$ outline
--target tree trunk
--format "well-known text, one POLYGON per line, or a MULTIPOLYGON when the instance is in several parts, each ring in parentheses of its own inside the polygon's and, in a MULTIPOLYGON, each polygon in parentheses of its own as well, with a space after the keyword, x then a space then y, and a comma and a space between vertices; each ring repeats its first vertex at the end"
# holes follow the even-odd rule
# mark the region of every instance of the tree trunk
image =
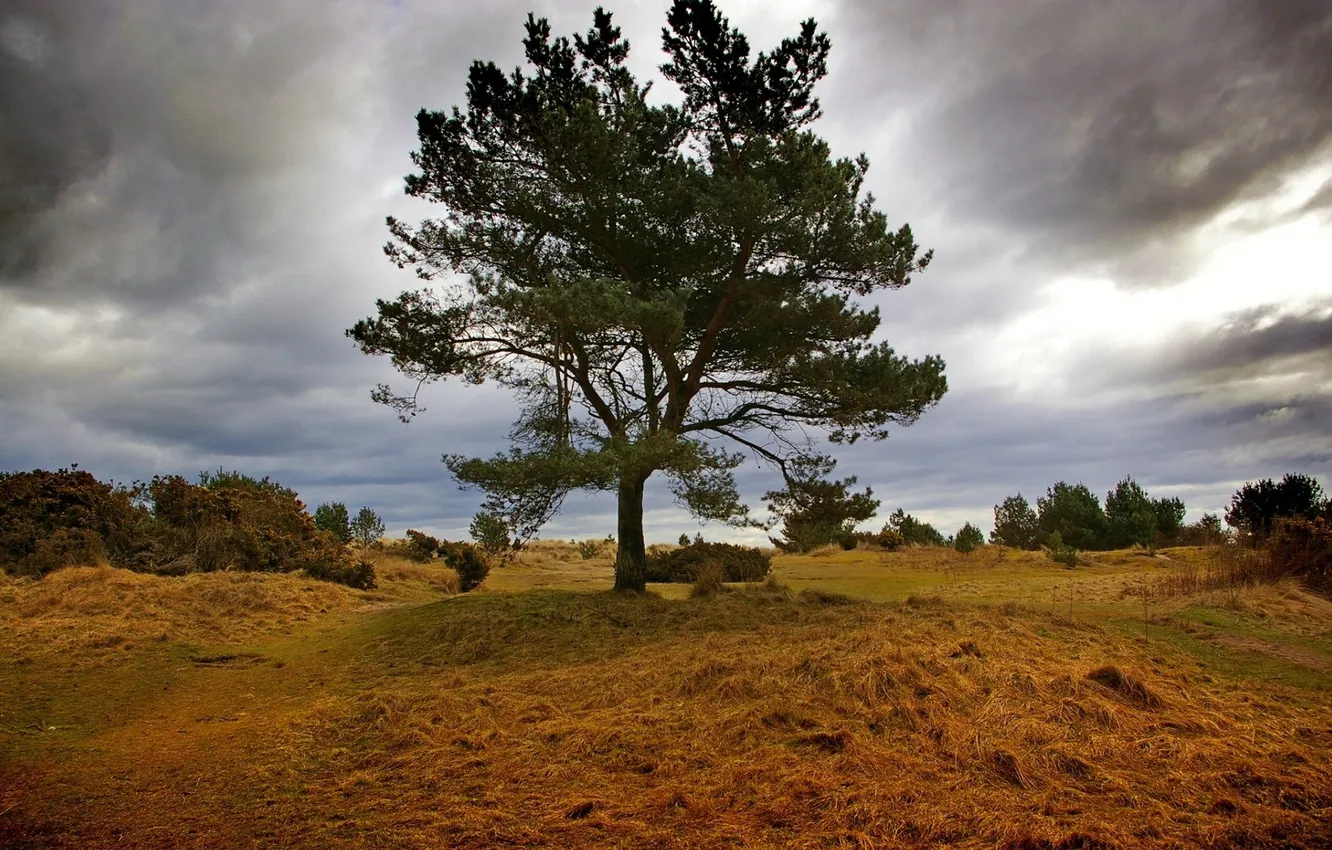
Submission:
POLYGON ((621 478, 618 491, 618 541, 614 590, 628 592, 640 592, 646 590, 646 561, 643 522, 643 500, 646 475, 627 475, 621 478))

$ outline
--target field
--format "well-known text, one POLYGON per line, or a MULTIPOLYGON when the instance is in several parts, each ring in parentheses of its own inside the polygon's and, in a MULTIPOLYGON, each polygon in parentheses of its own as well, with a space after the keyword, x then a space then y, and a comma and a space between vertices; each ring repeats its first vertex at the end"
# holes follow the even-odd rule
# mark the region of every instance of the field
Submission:
POLYGON ((637 598, 612 595, 609 550, 585 561, 571 544, 542 543, 494 573, 481 590, 458 597, 448 569, 381 561, 379 589, 361 592, 291 576, 216 574, 170 579, 88 568, 58 571, 39 583, 0 578, 0 847, 872 847, 1071 848, 1332 847, 1332 603, 1285 584, 1183 597, 1148 593, 1165 576, 1212 557, 1201 549, 1102 553, 1071 571, 1033 554, 988 547, 970 556, 939 550, 824 552, 775 559, 775 581, 694 600, 676 585, 637 598))

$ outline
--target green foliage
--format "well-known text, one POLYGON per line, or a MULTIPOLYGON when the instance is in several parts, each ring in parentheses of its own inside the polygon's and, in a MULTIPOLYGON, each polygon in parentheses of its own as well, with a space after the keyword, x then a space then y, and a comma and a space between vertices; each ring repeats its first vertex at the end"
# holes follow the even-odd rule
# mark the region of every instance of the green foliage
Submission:
MULTIPOLYGON (((1158 540, 1158 545, 1170 545, 1178 541, 1184 526, 1183 522, 1187 509, 1185 503, 1177 497, 1153 499, 1152 504, 1155 512, 1158 540)), ((1219 533, 1219 520, 1216 528, 1219 533)))
POLYGON ((583 560, 589 560, 594 558, 599 554, 600 548, 599 542, 594 540, 586 540, 579 542, 578 547, 580 555, 583 560))
POLYGON ((386 529, 383 520, 370 507, 362 507, 350 522, 349 529, 352 540, 364 547, 370 546, 382 538, 386 529))
POLYGON ((25 575, 42 575, 60 567, 106 561, 119 565, 127 565, 139 545, 140 528, 146 518, 146 511, 137 504, 143 489, 103 483, 77 466, 52 472, 43 470, 9 473, 0 478, 0 565, 5 571, 25 575))
POLYGON ((763 580, 771 570, 771 556, 761 549, 724 543, 695 542, 690 546, 650 555, 647 561, 647 582, 662 582, 691 583, 697 579, 702 569, 711 565, 719 567, 724 581, 733 582, 754 582, 763 580))
POLYGON ((854 548, 855 540, 852 534, 855 525, 872 517, 880 504, 869 487, 860 493, 850 492, 857 480, 855 475, 838 481, 827 478, 835 467, 835 461, 826 457, 803 458, 786 466, 786 489, 766 493, 763 498, 772 512, 783 520, 782 539, 769 538, 785 552, 805 552, 829 543, 851 541, 850 548, 854 548))
POLYGON ((932 546, 946 546, 946 541, 942 534, 930 524, 919 520, 898 507, 889 517, 884 527, 884 531, 890 531, 900 536, 906 545, 932 546))
POLYGON ((489 555, 499 555, 512 547, 511 530, 504 518, 492 512, 482 511, 476 514, 469 528, 469 532, 478 545, 489 555))
POLYGON ((458 575, 460 591, 465 593, 481 585, 489 574, 491 567, 489 560, 480 548, 464 543, 446 544, 443 550, 445 561, 458 575))
MULTIPOLYGON (((476 384, 490 379, 516 392, 521 407, 511 450, 487 459, 450 456, 445 463, 461 483, 486 491, 485 509, 502 515, 520 539, 531 537, 574 489, 614 490, 621 502, 616 587, 642 589, 642 484, 655 473, 664 473, 678 502, 701 519, 748 524, 732 471, 744 456, 713 447, 718 437, 779 465, 812 455, 806 431, 823 428, 834 442, 884 438, 890 427, 910 425, 947 391, 941 358, 908 359, 876 339, 881 315, 854 300, 905 286, 929 263, 908 226, 892 229, 865 189, 867 159, 837 159, 809 126, 821 111, 812 90, 826 73, 829 42, 812 21, 771 51, 751 55, 747 40, 706 0, 674 0, 663 35, 664 75, 678 87, 683 103, 654 105, 626 62, 628 48, 607 12, 597 10, 587 35, 553 39, 546 19, 527 19, 526 71, 506 74, 490 62, 472 64, 463 107, 418 114, 417 171, 406 178, 408 194, 443 205, 445 215, 416 226, 390 219, 390 259, 426 280, 468 281, 377 302, 377 313, 347 331, 364 353, 388 356, 414 386, 454 377, 476 384)), ((372 395, 408 420, 420 411, 415 396, 380 386, 372 395)))
POLYGON ((282 499, 297 499, 296 491, 285 487, 266 476, 261 479, 236 471, 227 471, 220 467, 215 471, 200 471, 198 478, 199 486, 215 491, 229 490, 233 491, 240 490, 266 494, 282 499))
POLYGON ((1101 548, 1106 532, 1107 520, 1097 497, 1084 484, 1071 485, 1061 481, 1051 486, 1044 497, 1037 499, 1038 522, 1041 533, 1048 538, 1051 533, 1058 532, 1066 543, 1073 548, 1093 550, 1101 548))
POLYGON ((1015 496, 1007 497, 1002 504, 994 507, 994 527, 989 540, 993 543, 1020 549, 1033 550, 1039 548, 1041 533, 1037 515, 1023 496, 1019 493, 1015 496))
POLYGON ((346 504, 339 502, 321 504, 314 513, 314 523, 317 528, 331 533, 344 543, 351 540, 350 516, 346 504))
POLYGON ((690 539, 687 533, 682 533, 678 540, 678 545, 682 547, 688 546, 690 543, 690 539))
POLYGON ((1107 548, 1125 548, 1135 545, 1151 548, 1156 543, 1158 532, 1157 507, 1142 488, 1130 476, 1118 482, 1114 490, 1107 493, 1104 512, 1106 522, 1103 543, 1107 548))
POLYGON ((1059 531, 1050 532, 1045 549, 1047 557, 1054 562, 1062 564, 1069 568, 1075 568, 1078 564, 1078 551, 1074 546, 1066 545, 1059 531))
POLYGON ((854 533, 849 531, 844 531, 837 537, 837 542, 841 549, 845 551, 850 551, 856 549, 859 541, 854 533))
POLYGON ((1267 478, 1256 483, 1247 483, 1233 495, 1229 509, 1225 512, 1225 521, 1251 542, 1262 542, 1271 535, 1278 519, 1301 517, 1313 520, 1325 507, 1323 492, 1320 483, 1311 476, 1287 473, 1279 483, 1267 478))
POLYGON ((984 534, 976 527, 967 522, 957 533, 954 538, 954 548, 959 552, 967 554, 984 544, 984 534))

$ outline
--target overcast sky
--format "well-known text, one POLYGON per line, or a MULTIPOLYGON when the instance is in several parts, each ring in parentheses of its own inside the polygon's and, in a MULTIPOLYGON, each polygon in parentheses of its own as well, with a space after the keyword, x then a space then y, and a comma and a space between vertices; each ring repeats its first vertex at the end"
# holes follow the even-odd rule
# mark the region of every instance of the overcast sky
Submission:
MULTIPOLYGON (((952 389, 937 408, 884 442, 838 448, 841 474, 855 473, 884 500, 879 519, 899 505, 951 532, 965 520, 990 528, 993 505, 1019 490, 1033 501, 1054 480, 1082 481, 1101 494, 1131 473, 1154 495, 1180 495, 1196 516, 1221 509, 1242 482, 1297 470, 1332 484, 1332 5, 1324 0, 909 0, 859 3, 722 0, 722 9, 763 50, 814 15, 834 41, 819 130, 841 155, 869 154, 871 187, 892 222, 909 222, 936 262, 907 289, 881 295, 885 335, 901 353, 943 355, 952 389)), ((0 470, 79 464, 100 477, 124 480, 221 467, 277 478, 313 505, 331 499, 375 507, 397 533, 409 526, 462 538, 479 497, 458 491, 439 459, 442 452, 488 454, 501 448, 513 411, 502 390, 445 385, 428 393, 428 411, 408 426, 368 399, 371 386, 394 376, 388 363, 356 352, 342 330, 415 281, 383 257, 386 214, 418 219, 439 212, 402 196, 418 110, 460 104, 467 65, 477 57, 517 65, 526 12, 549 16, 557 33, 586 30, 594 3, 383 0, 5 0, 0 9, 0 470)), ((655 75, 667 1, 607 3, 633 46, 631 66, 655 75)), ((545 536, 602 536, 615 530, 611 497, 574 498, 545 536)), ((649 482, 647 539, 668 540, 699 529, 655 479, 649 482)), ((739 473, 751 507, 776 480, 754 463, 739 473)))

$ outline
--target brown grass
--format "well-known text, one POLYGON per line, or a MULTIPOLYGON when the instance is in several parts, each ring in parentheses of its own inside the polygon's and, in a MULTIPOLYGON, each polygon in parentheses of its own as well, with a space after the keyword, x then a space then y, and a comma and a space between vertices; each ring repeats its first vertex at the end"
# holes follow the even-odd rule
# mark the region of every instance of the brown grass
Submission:
MULTIPOLYGON (((1 845, 68 847, 912 847, 1015 848, 1332 847, 1332 710, 1324 696, 1281 684, 1216 682, 1190 655, 1022 604, 984 605, 919 594, 899 604, 872 604, 814 586, 793 592, 774 580, 760 587, 683 601, 577 592, 472 593, 438 605, 366 609, 366 596, 327 584, 361 612, 338 632, 314 631, 296 619, 292 637, 267 637, 259 648, 282 667, 224 648, 170 673, 170 691, 146 687, 131 710, 64 731, 62 716, 89 716, 78 690, 44 708, 42 731, 0 738, 14 758, 0 760, 1 845)), ((1242 595, 1253 614, 1283 623, 1288 600, 1296 631, 1328 613, 1317 600, 1264 586, 1242 595)), ((186 601, 138 589, 89 612, 138 624, 186 601)), ((98 598, 96 584, 120 581, 113 571, 85 571, 83 597, 98 598)), ((259 576, 287 604, 295 577, 259 576)), ((0 613, 21 610, 13 583, 0 586, 0 613)), ((529 569, 537 581, 556 568, 547 562, 529 569)), ((404 567, 400 582, 430 582, 404 567)), ((600 578, 605 565, 584 564, 600 578)))
POLYGON ((18 579, 0 574, 0 647, 19 655, 59 656, 90 650, 122 652, 144 642, 183 642, 240 643, 270 634, 284 633, 321 616, 368 606, 420 600, 457 593, 457 574, 443 566, 425 566, 374 554, 380 587, 364 592, 294 573, 216 572, 167 577, 102 566, 60 569, 41 579, 18 579))

